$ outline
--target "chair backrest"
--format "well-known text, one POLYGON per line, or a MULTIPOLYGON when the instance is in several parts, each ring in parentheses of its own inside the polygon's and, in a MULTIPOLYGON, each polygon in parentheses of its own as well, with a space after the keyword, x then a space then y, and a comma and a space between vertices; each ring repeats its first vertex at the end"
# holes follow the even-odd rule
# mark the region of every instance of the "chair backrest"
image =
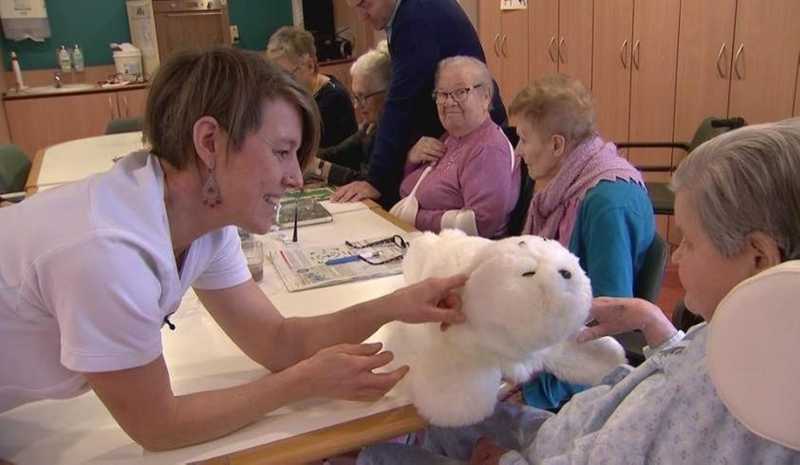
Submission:
POLYGON ((12 192, 19 192, 23 190, 31 167, 31 162, 23 151, 15 144, 0 145, 0 194, 12 192))
POLYGON ((655 302, 659 295, 668 258, 668 251, 666 243, 660 235, 656 232, 652 242, 647 251, 641 269, 636 277, 634 295, 653 303, 655 302))
POLYGON ((521 175, 519 197, 510 217, 508 231, 508 236, 514 236, 522 234, 527 215, 528 208, 534 192, 534 180, 528 174, 527 168, 525 162, 521 160, 521 175))
POLYGON ((107 125, 105 131, 105 135, 121 133, 141 131, 143 126, 143 117, 133 117, 135 118, 119 119, 112 119, 107 125))

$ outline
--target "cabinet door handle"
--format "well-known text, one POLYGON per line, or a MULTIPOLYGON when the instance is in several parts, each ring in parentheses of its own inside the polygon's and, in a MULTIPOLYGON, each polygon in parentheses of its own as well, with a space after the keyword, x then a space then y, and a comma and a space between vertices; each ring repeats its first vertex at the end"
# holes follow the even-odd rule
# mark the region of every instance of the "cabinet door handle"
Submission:
POLYGON ((633 47, 632 52, 632 63, 636 70, 639 70, 639 60, 640 40, 636 40, 633 47))
POLYGON ((561 37, 559 41, 558 48, 558 56, 560 63, 566 63, 566 42, 564 37, 561 37))
POLYGON ((733 68, 737 78, 741 80, 744 79, 742 72, 740 72, 739 67, 739 63, 744 51, 744 45, 742 42, 736 53, 734 60, 733 68))
POLYGON ((128 104, 127 97, 123 96, 122 99, 122 100, 124 107, 124 114, 127 119, 130 115, 129 108, 128 104))
POLYGON ((108 99, 109 108, 111 117, 111 119, 116 119, 114 108, 113 96, 109 96, 108 99))
POLYGON ((507 42, 508 37, 504 34, 502 39, 500 48, 502 53, 503 57, 508 57, 507 50, 507 42))
POLYGON ((498 46, 500 37, 500 33, 496 33, 494 39, 493 46, 494 52, 497 57, 500 57, 500 54, 498 46))
POLYGON ((550 59, 552 63, 557 63, 557 59, 554 53, 553 47, 556 43, 556 38, 555 36, 551 36, 547 49, 547 52, 550 59))
POLYGON ((723 67, 722 66, 722 60, 725 53, 726 47, 726 43, 723 42, 719 51, 716 63, 717 70, 720 78, 726 78, 725 71, 723 67))
POLYGON ((627 55, 627 51, 628 41, 629 40, 625 39, 622 44, 620 48, 620 57, 621 63, 624 69, 627 69, 628 64, 626 59, 627 55))

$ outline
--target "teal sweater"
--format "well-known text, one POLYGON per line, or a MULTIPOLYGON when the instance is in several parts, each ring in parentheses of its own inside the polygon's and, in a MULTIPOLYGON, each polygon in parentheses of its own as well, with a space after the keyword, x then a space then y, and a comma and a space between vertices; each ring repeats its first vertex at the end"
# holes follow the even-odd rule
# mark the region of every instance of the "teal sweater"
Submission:
MULTIPOLYGON (((594 296, 633 297, 636 286, 636 278, 655 233, 655 223, 652 205, 646 191, 638 184, 625 181, 602 181, 585 193, 569 243, 569 250, 579 258, 581 266, 590 278, 594 296)), ((543 372, 522 386, 524 399, 527 404, 544 409, 557 409, 574 394, 583 390, 589 386, 571 384, 558 379, 550 373, 543 372)))

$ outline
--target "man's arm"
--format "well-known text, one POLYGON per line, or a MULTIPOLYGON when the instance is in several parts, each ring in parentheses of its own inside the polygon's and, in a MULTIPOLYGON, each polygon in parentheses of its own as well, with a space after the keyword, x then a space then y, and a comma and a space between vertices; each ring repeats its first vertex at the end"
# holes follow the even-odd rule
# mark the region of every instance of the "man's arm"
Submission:
MULTIPOLYGON (((391 44, 392 66, 392 79, 383 114, 379 123, 368 176, 368 182, 381 193, 380 203, 388 210, 399 198, 399 186, 402 179, 405 157, 419 135, 438 137, 443 131, 437 117, 436 110, 430 97, 434 82, 434 73, 441 57, 435 35, 426 21, 422 20, 414 23, 414 29, 399 24, 394 30, 391 44)), ((424 12, 401 12, 405 14, 424 14, 424 12)))

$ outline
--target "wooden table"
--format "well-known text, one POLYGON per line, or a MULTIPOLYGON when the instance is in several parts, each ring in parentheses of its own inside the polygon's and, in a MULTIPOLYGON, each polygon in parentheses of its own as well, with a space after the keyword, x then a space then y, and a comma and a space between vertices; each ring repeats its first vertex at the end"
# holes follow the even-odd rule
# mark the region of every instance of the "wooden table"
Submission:
MULTIPOLYGON (((391 395, 374 403, 349 402, 316 399, 282 408, 265 416, 257 422, 223 438, 194 446, 165 452, 151 453, 144 451, 122 431, 94 394, 90 392, 74 399, 45 401, 24 405, 0 415, 0 457, 16 465, 40 464, 57 465, 88 464, 143 465, 185 463, 213 465, 226 464, 288 464, 314 461, 423 428, 425 423, 405 399, 391 395)), ((172 320, 178 330, 162 332, 164 354, 176 394, 229 386, 249 381, 263 375, 264 369, 247 358, 227 337, 200 305, 194 293, 190 291, 172 320)), ((324 313, 383 295, 404 285, 403 277, 398 275, 293 293, 287 292, 272 266, 267 264, 260 286, 285 316, 306 316, 324 313)), ((300 228, 300 243, 310 246, 330 244, 331 240, 358 239, 401 233, 407 235, 411 229, 369 201, 363 204, 336 204, 331 206, 334 222, 300 228)), ((380 340, 380 331, 372 338, 380 340)))

